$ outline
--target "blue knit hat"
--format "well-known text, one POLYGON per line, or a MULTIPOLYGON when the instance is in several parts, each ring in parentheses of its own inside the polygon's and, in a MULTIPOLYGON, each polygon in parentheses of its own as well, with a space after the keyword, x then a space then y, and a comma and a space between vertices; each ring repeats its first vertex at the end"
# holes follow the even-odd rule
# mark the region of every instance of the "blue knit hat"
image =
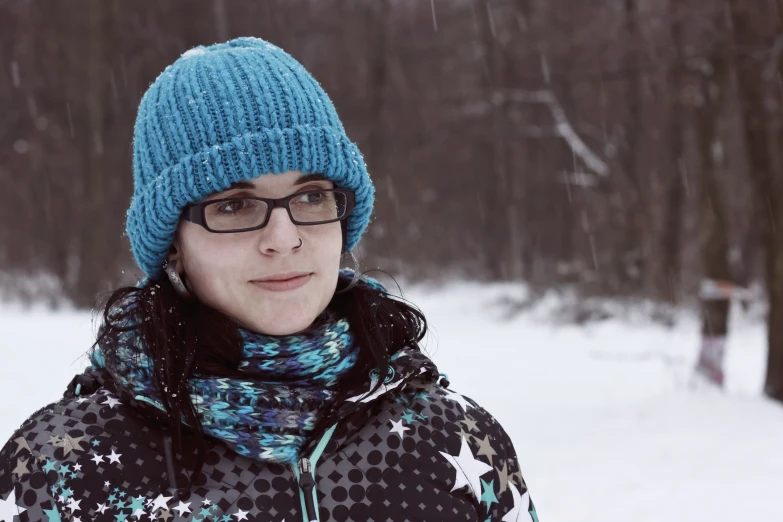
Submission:
POLYGON ((340 187, 356 191, 356 206, 348 220, 345 248, 350 251, 358 242, 369 222, 374 200, 374 191, 362 154, 348 137, 331 101, 320 85, 301 64, 280 48, 258 38, 244 37, 206 47, 200 46, 186 52, 160 75, 149 88, 141 100, 135 125, 133 148, 134 191, 127 217, 126 228, 137 265, 152 279, 160 276, 183 209, 186 205, 200 201, 210 194, 228 189, 233 182, 252 179, 262 174, 275 174, 296 170, 306 173, 320 173, 340 187))

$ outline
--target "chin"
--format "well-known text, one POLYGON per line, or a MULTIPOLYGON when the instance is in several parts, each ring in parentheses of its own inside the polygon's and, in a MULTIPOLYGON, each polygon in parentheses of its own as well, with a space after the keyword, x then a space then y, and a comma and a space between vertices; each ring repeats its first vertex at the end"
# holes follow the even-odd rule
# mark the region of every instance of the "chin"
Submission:
POLYGON ((266 321, 253 323, 249 323, 250 327, 248 329, 268 335, 277 336, 282 336, 295 334, 307 329, 315 319, 316 315, 311 318, 309 313, 306 317, 302 316, 300 311, 285 314, 278 311, 275 315, 281 318, 266 321), (293 315, 295 320, 290 320, 293 315), (282 317, 287 317, 283 320, 282 317))

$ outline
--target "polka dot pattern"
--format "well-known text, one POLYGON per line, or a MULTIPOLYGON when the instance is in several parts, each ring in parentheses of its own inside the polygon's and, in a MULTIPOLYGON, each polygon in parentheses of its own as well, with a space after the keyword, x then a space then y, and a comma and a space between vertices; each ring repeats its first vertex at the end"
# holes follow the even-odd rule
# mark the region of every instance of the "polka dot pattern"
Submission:
MULTIPOLYGON (((202 473, 195 477, 190 492, 176 499, 169 488, 162 427, 146 415, 145 409, 123 403, 102 387, 90 396, 65 398, 34 413, 0 450, 0 520, 14 508, 20 522, 47 520, 110 522, 138 520, 287 522, 303 520, 300 492, 293 470, 281 465, 269 465, 240 455, 211 438, 202 473)), ((370 398, 364 390, 351 402, 315 467, 319 522, 538 520, 509 437, 493 417, 473 401, 435 383, 438 373, 426 358, 416 351, 394 361, 395 380, 388 381, 384 392, 370 398)), ((193 467, 193 455, 185 454, 179 466, 193 467)), ((178 485, 185 485, 188 475, 180 469, 176 477, 178 485)))

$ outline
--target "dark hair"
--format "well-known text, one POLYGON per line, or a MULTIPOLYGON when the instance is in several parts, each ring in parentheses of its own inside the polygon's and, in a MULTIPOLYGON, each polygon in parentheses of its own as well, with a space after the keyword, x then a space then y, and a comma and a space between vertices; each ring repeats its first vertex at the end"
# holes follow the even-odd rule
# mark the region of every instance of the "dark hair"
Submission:
MULTIPOLYGON (((100 344, 107 366, 115 365, 118 357, 116 340, 121 332, 137 330, 142 342, 138 343, 152 362, 154 373, 153 379, 162 396, 175 453, 186 455, 182 419, 192 428, 196 456, 187 489, 202 469, 207 441, 190 396, 187 380, 195 373, 225 376, 243 376, 237 369, 242 355, 242 342, 237 323, 229 316, 203 304, 196 299, 186 300, 178 295, 168 278, 164 276, 159 279, 152 279, 140 287, 122 287, 109 294, 102 312, 102 324, 92 351, 100 344)), ((361 280, 348 292, 335 294, 329 305, 336 313, 349 321, 355 340, 361 348, 358 362, 345 378, 348 385, 366 377, 368 371, 376 368, 381 376, 386 375, 390 356, 406 346, 415 349, 426 334, 427 324, 423 312, 402 300, 361 280)), ((341 272, 338 279, 338 288, 345 288, 352 279, 341 272)), ((377 386, 383 383, 382 377, 377 386)))

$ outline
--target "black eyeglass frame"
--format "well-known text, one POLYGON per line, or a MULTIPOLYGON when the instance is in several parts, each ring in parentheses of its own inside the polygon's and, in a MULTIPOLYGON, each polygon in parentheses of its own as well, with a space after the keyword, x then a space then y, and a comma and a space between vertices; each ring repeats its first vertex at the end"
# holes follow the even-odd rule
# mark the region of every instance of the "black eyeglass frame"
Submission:
POLYGON ((246 232, 261 229, 267 225, 273 210, 277 208, 285 208, 292 222, 299 226, 305 226, 325 224, 344 220, 350 216, 356 204, 355 192, 347 189, 335 188, 333 189, 317 189, 298 192, 285 197, 276 199, 259 197, 239 196, 217 199, 191 204, 184 207, 182 218, 200 226, 213 233, 235 233, 246 232), (235 200, 257 200, 267 203, 266 216, 260 225, 244 229, 228 230, 214 230, 207 225, 205 215, 205 207, 216 203, 235 200), (343 193, 346 197, 346 207, 345 214, 341 217, 334 219, 316 222, 299 222, 293 216, 289 204, 292 199, 311 193, 322 193, 324 192, 343 193))

